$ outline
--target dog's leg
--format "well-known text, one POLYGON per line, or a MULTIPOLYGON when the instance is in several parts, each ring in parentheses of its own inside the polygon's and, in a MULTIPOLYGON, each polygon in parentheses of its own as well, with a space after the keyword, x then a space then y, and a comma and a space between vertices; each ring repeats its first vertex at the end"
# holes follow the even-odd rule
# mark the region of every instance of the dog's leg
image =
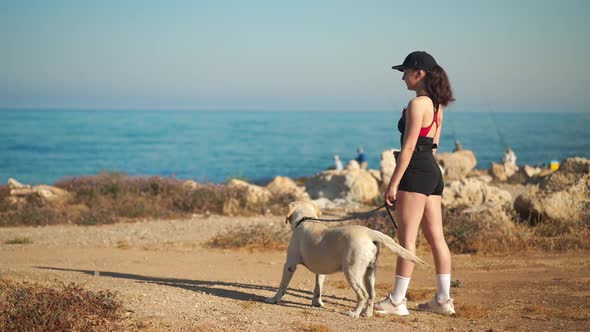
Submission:
POLYGON ((296 269, 296 265, 291 265, 287 262, 284 266, 282 278, 277 292, 275 296, 267 299, 264 301, 267 303, 275 304, 280 302, 285 293, 294 273, 296 269))
POLYGON ((366 309, 362 314, 367 317, 373 317, 373 310, 375 298, 375 282, 376 264, 370 264, 367 268, 364 278, 365 287, 368 293, 368 299, 366 309))
POLYGON ((297 265, 302 262, 299 252, 298 242, 293 240, 293 236, 288 246, 286 261, 283 270, 281 281, 279 287, 275 296, 271 298, 267 298, 264 302, 274 304, 279 303, 281 299, 285 293, 290 282, 296 269, 297 265))
POLYGON ((316 280, 312 302, 312 306, 319 307, 324 307, 324 304, 321 298, 324 280, 325 280, 325 275, 320 274, 316 274, 316 280))
POLYGON ((364 286, 364 273, 366 270, 366 263, 360 262, 362 264, 357 264, 350 266, 344 270, 345 275, 351 287, 355 293, 357 297, 357 304, 356 308, 352 311, 345 312, 350 317, 356 318, 359 316, 367 301, 368 295, 366 290, 364 286))
POLYGON ((367 317, 372 317, 373 313, 374 304, 375 298, 375 278, 377 267, 378 258, 380 253, 380 242, 375 243, 376 249, 376 253, 372 262, 370 262, 366 270, 364 278, 365 288, 368 293, 368 300, 367 305, 365 311, 360 314, 367 317))

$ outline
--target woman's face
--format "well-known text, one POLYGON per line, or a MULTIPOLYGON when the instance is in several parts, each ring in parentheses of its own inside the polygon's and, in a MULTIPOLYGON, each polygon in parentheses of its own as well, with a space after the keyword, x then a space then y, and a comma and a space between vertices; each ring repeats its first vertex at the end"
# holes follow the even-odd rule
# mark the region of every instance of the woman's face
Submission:
POLYGON ((407 86, 408 90, 415 90, 419 87, 421 82, 425 75, 425 73, 421 70, 417 70, 409 68, 405 68, 403 72, 402 80, 405 81, 407 86))

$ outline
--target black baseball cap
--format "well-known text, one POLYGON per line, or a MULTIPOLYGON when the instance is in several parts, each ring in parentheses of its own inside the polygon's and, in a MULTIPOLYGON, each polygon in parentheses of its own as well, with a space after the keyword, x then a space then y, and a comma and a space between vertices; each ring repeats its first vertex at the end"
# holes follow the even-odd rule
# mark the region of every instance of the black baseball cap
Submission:
POLYGON ((405 68, 410 68, 419 70, 432 71, 435 65, 437 65, 436 61, 431 55, 424 51, 416 51, 409 54, 405 59, 403 64, 394 66, 391 68, 401 71, 405 68))

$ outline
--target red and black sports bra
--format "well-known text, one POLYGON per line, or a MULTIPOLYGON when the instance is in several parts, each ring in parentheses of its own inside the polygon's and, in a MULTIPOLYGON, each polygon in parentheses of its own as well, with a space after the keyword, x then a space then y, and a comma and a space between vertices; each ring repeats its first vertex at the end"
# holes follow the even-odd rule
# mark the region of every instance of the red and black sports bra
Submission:
MULTIPOLYGON (((427 135, 430 131, 433 125, 436 124, 436 125, 438 129, 438 119, 437 112, 439 111, 435 111, 434 114, 432 123, 427 127, 421 127, 419 135, 419 137, 427 137, 427 135)), ((404 130, 405 128, 405 117, 406 109, 408 108, 404 108, 402 113, 402 117, 404 121, 404 130)))
MULTIPOLYGON (((428 137, 427 135, 430 131, 433 125, 436 124, 438 130, 439 125, 438 120, 438 108, 436 104, 435 104, 433 119, 432 123, 427 127, 421 127, 419 135, 419 137, 428 137)), ((403 108, 402 115, 398 122, 398 129, 401 135, 400 136, 400 145, 404 146, 403 145, 404 135, 405 131, 406 117, 406 112, 407 108, 403 108)))

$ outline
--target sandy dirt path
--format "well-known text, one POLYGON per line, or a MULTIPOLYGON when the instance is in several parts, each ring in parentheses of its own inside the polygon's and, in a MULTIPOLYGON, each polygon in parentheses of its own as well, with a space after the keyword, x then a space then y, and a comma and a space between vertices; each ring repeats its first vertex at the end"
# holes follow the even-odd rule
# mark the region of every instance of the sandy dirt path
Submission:
MULTIPOLYGON (((354 306, 355 297, 341 273, 328 276, 325 287, 324 300, 327 308, 319 309, 310 307, 314 276, 303 267, 299 267, 282 304, 278 305, 265 304, 262 299, 273 295, 278 285, 285 256, 283 251, 222 250, 205 248, 202 244, 220 231, 236 225, 281 224, 282 217, 242 217, 196 216, 188 220, 154 221, 87 227, 64 225, 33 228, 21 227, 0 229, 0 277, 20 281, 26 280, 49 284, 56 281, 83 283, 88 290, 117 290, 126 310, 126 329, 188 331, 397 331, 421 330, 426 331, 590 331, 590 253, 518 253, 510 256, 494 257, 474 255, 454 255, 453 280, 460 280, 461 287, 451 288, 458 314, 453 318, 414 311, 407 317, 378 316, 370 318, 352 319, 342 314, 354 306), (5 244, 9 240, 24 237, 33 241, 29 244, 5 244)), ((432 259, 427 251, 420 254, 431 266, 415 272, 410 286, 409 299, 410 306, 434 296, 435 283, 432 259)), ((382 298, 390 288, 394 275, 395 257, 385 249, 380 259, 377 277, 377 294, 382 298)))

